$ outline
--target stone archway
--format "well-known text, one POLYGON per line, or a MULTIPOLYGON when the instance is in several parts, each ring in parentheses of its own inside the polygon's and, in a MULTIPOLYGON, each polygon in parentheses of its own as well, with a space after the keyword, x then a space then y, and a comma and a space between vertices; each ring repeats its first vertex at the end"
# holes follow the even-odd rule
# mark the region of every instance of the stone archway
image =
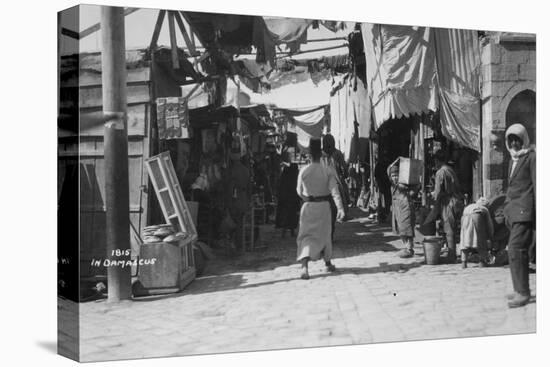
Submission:
POLYGON ((520 92, 513 97, 507 106, 505 114, 506 127, 507 127, 515 123, 522 123, 526 128, 528 132, 530 141, 533 145, 536 143, 536 94, 533 90, 527 89, 520 92))
POLYGON ((536 85, 535 81, 522 81, 516 83, 510 88, 505 91, 500 91, 503 92, 502 97, 498 98, 498 106, 495 112, 497 118, 499 122, 500 127, 507 127, 506 113, 513 99, 521 93, 528 90, 536 94, 536 85))

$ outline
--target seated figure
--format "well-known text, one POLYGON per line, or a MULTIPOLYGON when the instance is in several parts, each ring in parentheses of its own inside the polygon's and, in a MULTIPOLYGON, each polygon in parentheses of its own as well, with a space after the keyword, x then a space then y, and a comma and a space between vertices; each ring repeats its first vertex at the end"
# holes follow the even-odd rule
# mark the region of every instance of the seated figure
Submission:
POLYGON ((461 259, 463 268, 467 268, 468 255, 473 252, 477 252, 480 258, 480 266, 486 266, 489 261, 488 256, 489 244, 493 236, 493 222, 488 207, 489 201, 482 197, 475 203, 469 205, 464 209, 461 221, 460 246, 461 254, 461 259))

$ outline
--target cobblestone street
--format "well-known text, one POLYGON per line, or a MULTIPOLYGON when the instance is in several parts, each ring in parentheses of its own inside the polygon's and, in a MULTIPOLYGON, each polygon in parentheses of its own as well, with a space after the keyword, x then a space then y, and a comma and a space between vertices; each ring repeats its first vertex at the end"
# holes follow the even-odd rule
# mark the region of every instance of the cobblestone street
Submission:
MULTIPOLYGON (((368 343, 523 333, 533 333, 536 329, 536 303, 532 302, 521 309, 508 309, 505 296, 512 291, 508 267, 481 268, 472 263, 468 269, 462 269, 460 264, 431 266, 425 265, 421 244, 415 244, 415 257, 401 260, 397 255, 401 243, 389 228, 369 223, 362 212, 354 212, 357 218, 337 226, 334 248, 334 263, 339 271, 326 274, 322 260, 310 266, 311 280, 299 280, 299 266, 295 261, 295 239, 287 236, 284 240, 270 225, 262 228, 263 249, 230 258, 221 255, 209 262, 204 275, 193 282, 181 293, 169 296, 143 298, 111 305, 104 300, 80 304, 80 349, 82 361, 168 356, 368 343)), ((536 300, 535 274, 531 274, 531 286, 536 300)))

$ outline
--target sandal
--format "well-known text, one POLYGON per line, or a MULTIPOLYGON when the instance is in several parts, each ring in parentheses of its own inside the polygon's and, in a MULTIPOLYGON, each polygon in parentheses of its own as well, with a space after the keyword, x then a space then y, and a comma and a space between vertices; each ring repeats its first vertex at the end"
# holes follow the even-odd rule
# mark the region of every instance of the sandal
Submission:
POLYGON ((410 258, 414 256, 414 250, 412 249, 404 249, 400 251, 398 255, 401 258, 410 258))
POLYGON ((334 272, 336 271, 336 267, 331 263, 327 264, 326 265, 326 270, 329 272, 334 272))

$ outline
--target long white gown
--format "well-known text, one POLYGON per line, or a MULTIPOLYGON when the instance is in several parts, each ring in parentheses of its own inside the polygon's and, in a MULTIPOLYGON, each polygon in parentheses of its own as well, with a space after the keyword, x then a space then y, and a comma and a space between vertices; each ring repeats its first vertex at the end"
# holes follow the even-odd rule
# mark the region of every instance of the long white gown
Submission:
MULTIPOLYGON (((330 205, 328 201, 323 201, 319 202, 305 202, 302 206, 300 214, 300 219, 299 232, 297 238, 297 260, 299 261, 304 258, 308 257, 312 260, 316 260, 320 258, 322 252, 324 260, 330 260, 332 256, 331 225, 331 216, 330 205)), ((314 196, 315 197, 331 195, 336 195, 337 206, 341 207, 340 197, 339 197, 336 174, 334 170, 319 163, 313 163, 301 169, 298 177, 297 188, 297 193, 302 197, 314 196)))

